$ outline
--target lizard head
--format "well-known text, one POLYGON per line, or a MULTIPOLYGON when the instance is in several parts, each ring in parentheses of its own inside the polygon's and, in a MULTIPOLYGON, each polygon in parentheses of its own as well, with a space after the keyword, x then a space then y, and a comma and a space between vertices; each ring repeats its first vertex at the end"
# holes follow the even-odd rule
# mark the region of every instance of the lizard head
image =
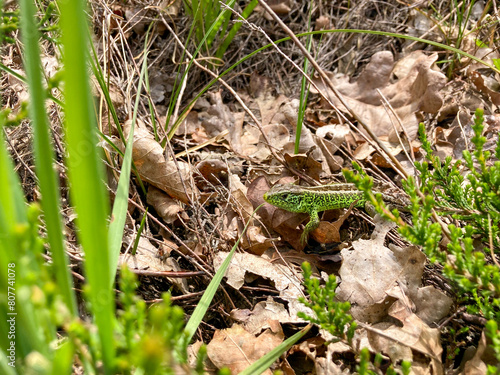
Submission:
POLYGON ((301 193, 300 189, 297 185, 291 184, 277 184, 271 189, 263 195, 265 201, 279 208, 284 209, 291 212, 300 212, 301 202, 301 193))

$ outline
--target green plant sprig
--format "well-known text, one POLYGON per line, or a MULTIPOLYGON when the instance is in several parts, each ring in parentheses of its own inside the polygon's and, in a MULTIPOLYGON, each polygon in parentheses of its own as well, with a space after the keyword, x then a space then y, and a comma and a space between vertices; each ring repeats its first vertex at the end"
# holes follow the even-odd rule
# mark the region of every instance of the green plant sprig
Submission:
MULTIPOLYGON (((455 289, 458 302, 465 305, 469 313, 482 315, 489 320, 490 328, 485 331, 492 342, 498 342, 500 335, 491 322, 500 320, 500 268, 495 258, 499 252, 500 202, 500 162, 493 159, 492 152, 483 149, 487 138, 483 137, 484 124, 483 110, 477 109, 475 115, 473 127, 474 135, 471 141, 475 149, 471 152, 467 150, 463 152, 464 161, 453 162, 449 156, 442 162, 434 153, 425 133, 423 124, 420 125, 419 132, 426 161, 415 163, 421 183, 420 189, 412 177, 403 182, 404 188, 411 200, 410 211, 412 215, 411 225, 403 224, 396 220, 396 216, 387 215, 383 207, 378 207, 377 211, 381 212, 385 217, 398 223, 401 235, 411 243, 421 246, 431 262, 439 264, 443 267, 443 273, 455 289), (453 217, 461 227, 451 224, 447 226, 449 233, 449 241, 444 248, 440 243, 443 229, 439 223, 431 223, 431 211, 437 208, 454 209, 453 217), (422 199, 419 190, 423 195, 422 199)), ((370 197, 371 179, 364 174, 355 175, 351 172, 345 172, 347 179, 352 181, 370 197)), ((495 147, 495 157, 500 156, 500 139, 495 147)), ((500 356, 499 346, 494 347, 495 355, 500 356)), ((359 165, 355 164, 354 168, 361 172, 359 165)))
POLYGON ((336 295, 335 290, 337 286, 335 275, 330 275, 324 286, 320 286, 319 279, 312 277, 311 265, 306 261, 302 265, 304 279, 303 283, 309 296, 309 300, 303 297, 298 298, 300 302, 313 311, 314 316, 302 312, 298 312, 298 316, 303 319, 312 323, 316 324, 327 331, 339 341, 341 340, 351 345, 353 336, 357 326, 349 312, 351 306, 349 302, 340 302, 335 300, 336 295))

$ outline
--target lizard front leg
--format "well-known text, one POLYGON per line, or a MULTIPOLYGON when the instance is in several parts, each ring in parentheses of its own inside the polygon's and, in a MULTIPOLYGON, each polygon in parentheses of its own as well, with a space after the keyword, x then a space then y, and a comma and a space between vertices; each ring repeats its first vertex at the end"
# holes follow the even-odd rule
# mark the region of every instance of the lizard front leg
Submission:
POLYGON ((308 235, 310 232, 318 227, 320 222, 318 212, 314 210, 309 213, 310 215, 310 220, 305 227, 303 232, 301 236, 301 243, 305 244, 307 241, 308 235))

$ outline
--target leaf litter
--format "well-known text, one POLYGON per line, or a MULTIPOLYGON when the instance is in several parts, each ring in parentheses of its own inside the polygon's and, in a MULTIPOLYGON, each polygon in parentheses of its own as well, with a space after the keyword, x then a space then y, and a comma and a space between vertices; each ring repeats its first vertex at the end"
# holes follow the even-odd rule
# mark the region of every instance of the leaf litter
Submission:
MULTIPOLYGON (((172 230, 183 243, 175 244, 169 240, 170 234, 150 220, 135 254, 129 254, 135 240, 134 229, 139 209, 128 209, 135 220, 129 220, 120 262, 137 271, 161 272, 203 268, 215 271, 241 232, 253 209, 263 202, 262 196, 273 184, 296 181, 293 169, 315 181, 324 181, 350 164, 350 154, 372 166, 393 169, 374 146, 366 140, 366 132, 341 119, 324 100, 313 97, 306 110, 306 123, 311 126, 302 129, 300 154, 294 155, 293 147, 298 119, 297 79, 283 82, 278 93, 275 73, 286 75, 279 63, 265 74, 255 70, 238 94, 261 122, 262 132, 238 104, 228 100, 224 90, 213 90, 199 99, 176 132, 173 144, 178 152, 203 144, 202 151, 188 152, 186 157, 174 161, 153 131, 148 112, 142 113, 134 132, 133 159, 139 178, 146 183, 147 195, 138 199, 141 210, 149 204, 160 221, 172 230), (290 169, 284 168, 274 158, 269 146, 278 152, 290 169), (163 241, 150 241, 146 236, 163 241), (217 141, 210 141, 224 133, 217 141)), ((318 244, 341 243, 334 255, 306 254, 299 240, 307 215, 293 214, 265 204, 248 230, 226 276, 225 287, 229 291, 220 307, 224 314, 213 321, 213 337, 207 338, 209 358, 217 369, 227 365, 235 374, 285 340, 284 328, 304 324, 296 313, 305 309, 296 299, 304 294, 298 264, 305 258, 313 265, 318 277, 335 271, 339 278, 337 297, 352 304, 351 314, 362 324, 354 339, 358 348, 367 347, 373 353, 379 352, 395 364, 402 360, 412 360, 415 374, 440 374, 444 371, 442 338, 438 326, 452 312, 453 300, 433 285, 423 284, 426 258, 418 248, 404 244, 385 246, 391 226, 376 220, 371 238, 364 238, 360 219, 349 210, 337 214, 325 213, 319 227, 312 235, 318 244)), ((367 123, 392 154, 404 161, 411 149, 418 153, 420 145, 416 136, 419 121, 432 126, 433 144, 438 155, 460 159, 462 151, 470 147, 471 121, 470 111, 479 106, 490 108, 499 105, 498 75, 473 62, 465 71, 467 82, 451 81, 436 67, 437 53, 418 50, 398 56, 386 48, 370 49, 363 58, 370 60, 355 79, 349 60, 359 54, 351 43, 339 43, 337 69, 332 65, 329 76, 352 110, 367 123)), ((330 344, 331 337, 322 332, 297 344, 285 355, 280 366, 291 374, 296 373, 290 364, 295 356, 303 356, 314 362, 313 369, 317 374, 348 373, 356 366, 342 363, 352 357, 352 348, 340 342, 330 344)), ((113 12, 124 19, 113 17, 112 31, 128 25, 121 43, 138 44, 149 24, 146 15, 154 11, 137 4, 129 5, 112 6, 113 12)), ((175 78, 174 70, 164 74, 159 66, 154 66, 151 95, 161 123, 166 123, 166 108, 175 78)), ((112 72, 110 91, 112 102, 122 113, 121 120, 126 140, 131 126, 130 109, 124 105, 132 95, 125 81, 127 69, 112 72)), ((461 365, 465 373, 484 373, 486 363, 492 363, 483 332, 470 360, 461 365)), ((7 75, 8 90, 2 90, 16 111, 26 98, 26 86, 12 75, 7 75)), ((166 278, 180 297, 204 288, 206 280, 166 278)), ((498 51, 477 47, 471 36, 464 43, 464 50, 493 64, 498 57, 498 51)), ((498 113, 486 116, 488 144, 494 148, 500 122, 498 113)), ((348 118, 349 112, 317 77, 312 77, 315 83, 348 118)), ((42 58, 48 76, 52 76, 57 68, 57 59, 48 55, 42 58)), ((182 7, 176 1, 174 6, 160 5, 174 19, 182 7)), ((333 20, 323 14, 315 20, 319 30, 333 20)), ((293 4, 283 1, 278 7, 284 15, 290 14, 293 4)), ((349 17, 363 19, 363 7, 356 5, 349 17)), ((409 28, 419 36, 429 29, 425 23, 409 28)), ((22 74, 15 60, 3 59, 5 64, 22 74)), ((166 46, 159 32, 158 51, 166 46)), ((158 64, 169 60, 160 54, 156 56, 158 64)), ((107 123, 108 130, 116 135, 114 124, 107 123)), ((406 171, 414 175, 411 163, 406 163, 406 171)), ((7 128, 7 134, 20 139, 26 134, 18 136, 7 128)), ((120 55, 118 60, 128 61, 129 57, 120 55)), ((103 97, 99 88, 94 95, 103 97)), ((458 34, 450 29, 449 36, 458 34)))

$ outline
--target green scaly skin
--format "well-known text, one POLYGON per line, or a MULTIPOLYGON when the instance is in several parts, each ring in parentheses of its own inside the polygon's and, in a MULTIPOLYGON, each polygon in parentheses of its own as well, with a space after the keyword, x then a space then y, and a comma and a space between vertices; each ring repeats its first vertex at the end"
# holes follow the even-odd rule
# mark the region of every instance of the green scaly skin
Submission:
MULTIPOLYGON (((354 207, 365 207, 369 213, 369 202, 366 201, 363 191, 358 191, 353 184, 342 184, 337 184, 309 187, 300 186, 292 184, 277 184, 270 190, 264 194, 264 200, 269 203, 279 208, 296 213, 308 213, 310 216, 310 220, 307 224, 301 237, 301 242, 305 243, 310 232, 318 227, 320 222, 318 213, 327 210, 343 208, 347 208, 354 204, 354 207)), ((383 200, 395 206, 404 206, 410 204, 400 198, 393 197, 387 194, 381 193, 383 200)))

